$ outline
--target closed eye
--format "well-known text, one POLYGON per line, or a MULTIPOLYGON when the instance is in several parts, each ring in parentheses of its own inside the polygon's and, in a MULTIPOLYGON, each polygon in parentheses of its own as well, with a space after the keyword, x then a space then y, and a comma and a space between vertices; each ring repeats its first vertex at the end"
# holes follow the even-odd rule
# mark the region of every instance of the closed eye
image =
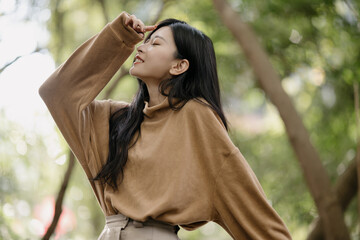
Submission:
POLYGON ((152 42, 151 46, 152 45, 160 45, 159 42, 159 40, 155 39, 153 39, 152 42))

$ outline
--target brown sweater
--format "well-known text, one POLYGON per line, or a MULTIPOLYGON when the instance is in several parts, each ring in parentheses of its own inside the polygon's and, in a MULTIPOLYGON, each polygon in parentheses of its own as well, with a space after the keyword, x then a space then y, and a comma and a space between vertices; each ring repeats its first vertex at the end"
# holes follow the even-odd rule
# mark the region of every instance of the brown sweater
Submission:
MULTIPOLYGON (((134 147, 129 150, 128 160, 124 170, 124 180, 119 186, 118 191, 112 191, 111 186, 89 181, 105 215, 121 213, 135 220, 142 221, 151 218, 192 230, 210 221, 218 223, 235 239, 291 239, 287 228, 269 203, 255 175, 238 149, 231 141, 218 115, 208 107, 194 100, 189 101, 180 111, 170 110, 167 97, 163 102, 150 108, 147 103, 143 111, 146 115, 141 127, 141 135, 134 147)), ((107 160, 108 150, 109 119, 112 113, 127 103, 109 100, 103 101, 94 100, 118 69, 134 50, 135 45, 142 40, 132 28, 124 25, 124 11, 120 16, 110 23, 99 33, 80 46, 47 80, 41 87, 39 91, 60 130, 79 161, 89 179, 94 178, 107 160)))

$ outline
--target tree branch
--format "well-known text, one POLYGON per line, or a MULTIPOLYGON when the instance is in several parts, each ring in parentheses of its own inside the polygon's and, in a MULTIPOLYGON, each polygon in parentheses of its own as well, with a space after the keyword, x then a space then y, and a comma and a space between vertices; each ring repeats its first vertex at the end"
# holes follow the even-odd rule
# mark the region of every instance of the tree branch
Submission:
POLYGON ((54 27, 56 35, 59 39, 56 43, 56 49, 55 47, 56 52, 55 57, 55 62, 57 63, 61 62, 62 58, 61 54, 65 44, 66 40, 64 32, 65 32, 64 25, 65 11, 61 10, 60 5, 62 1, 63 0, 55 0, 54 6, 52 12, 52 24, 54 24, 54 27))
POLYGON ((30 53, 19 56, 18 56, 11 61, 7 63, 1 68, 0 69, 0 74, 8 67, 10 66, 18 60, 23 57, 26 56, 30 55, 34 53, 39 52, 43 50, 45 49, 43 48, 39 48, 38 46, 35 50, 30 53))
MULTIPOLYGON (((356 196, 358 185, 357 178, 356 159, 353 160, 349 165, 345 171, 345 172, 341 174, 338 178, 336 183, 334 189, 336 193, 340 204, 343 211, 345 212, 352 199, 356 196)), ((309 226, 313 226, 312 229, 307 238, 307 240, 324 240, 324 234, 321 221, 318 216, 309 226)))
POLYGON ((69 151, 69 160, 68 167, 65 174, 56 200, 55 207, 55 211, 53 219, 51 224, 47 230, 47 231, 43 237, 42 240, 46 240, 50 239, 51 236, 55 230, 60 217, 62 212, 62 205, 66 190, 73 170, 74 169, 75 157, 71 151, 69 151))
POLYGON ((0 74, 8 67, 14 63, 20 58, 24 56, 17 56, 17 57, 8 63, 5 64, 0 70, 0 74))
POLYGON ((336 239, 349 240, 350 237, 344 221, 343 212, 342 212, 336 196, 331 186, 330 180, 316 150, 310 141, 310 137, 305 127, 290 98, 282 88, 280 78, 272 66, 266 53, 261 46, 255 34, 249 26, 241 20, 237 13, 233 10, 225 0, 213 0, 215 8, 217 9, 223 22, 228 28, 242 48, 249 63, 252 67, 261 87, 278 110, 284 124, 290 142, 302 168, 305 179, 316 205, 324 226, 325 235, 328 240, 336 239))
MULTIPOLYGON (((354 107, 356 119, 355 118, 356 124, 356 136, 357 146, 356 157, 357 167, 357 171, 360 172, 360 122, 359 103, 359 86, 358 82, 354 82, 354 107)), ((358 198, 358 213, 360 217, 360 198, 358 198)), ((360 175, 358 175, 358 186, 360 189, 360 175)))
POLYGON ((161 4, 160 7, 157 12, 157 13, 154 18, 150 21, 150 25, 155 25, 153 24, 157 23, 160 18, 162 13, 166 7, 166 4, 170 1, 168 0, 164 0, 160 2, 162 3, 161 4))
POLYGON ((107 23, 111 20, 108 19, 110 19, 108 13, 106 9, 106 5, 105 0, 97 0, 99 3, 101 7, 105 23, 107 23))
POLYGON ((113 93, 115 89, 118 84, 123 78, 124 77, 129 74, 129 69, 125 68, 126 67, 121 67, 119 76, 113 81, 110 84, 110 85, 105 92, 104 96, 103 98, 105 99, 110 98, 111 94, 113 93))

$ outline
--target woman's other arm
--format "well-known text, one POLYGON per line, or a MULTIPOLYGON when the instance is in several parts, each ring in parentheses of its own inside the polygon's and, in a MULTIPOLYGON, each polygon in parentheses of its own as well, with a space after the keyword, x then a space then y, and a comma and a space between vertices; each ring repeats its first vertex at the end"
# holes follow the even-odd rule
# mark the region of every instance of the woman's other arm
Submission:
POLYGON ((279 216, 269 203, 261 186, 252 170, 239 150, 236 148, 228 158, 224 160, 216 182, 214 197, 215 215, 215 221, 225 229, 235 240, 239 239, 258 240, 289 240, 291 237, 285 225, 279 216))
POLYGON ((189 130, 196 137, 196 141, 191 141, 191 151, 198 150, 201 152, 201 159, 205 161, 203 165, 205 169, 206 175, 210 176, 207 185, 210 189, 209 194, 209 199, 211 199, 213 210, 211 219, 223 227, 230 235, 234 240, 289 240, 291 238, 286 226, 276 212, 269 203, 261 186, 254 173, 241 153, 231 140, 220 118, 211 108, 198 103, 195 101, 190 101, 183 108, 188 110, 184 128, 189 130))

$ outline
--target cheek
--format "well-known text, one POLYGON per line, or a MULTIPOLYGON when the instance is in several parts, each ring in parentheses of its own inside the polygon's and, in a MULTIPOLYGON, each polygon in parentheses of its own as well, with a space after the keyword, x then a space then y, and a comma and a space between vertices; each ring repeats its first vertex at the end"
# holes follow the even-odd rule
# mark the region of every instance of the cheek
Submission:
POLYGON ((163 48, 159 48, 153 47, 155 48, 148 48, 146 52, 145 64, 139 64, 134 67, 134 65, 130 70, 130 74, 134 76, 138 77, 144 80, 147 78, 163 79, 169 77, 170 75, 169 71, 172 65, 174 58, 174 54, 172 49, 163 48))
POLYGON ((151 60, 156 63, 156 62, 167 63, 171 64, 170 63, 174 58, 173 54, 168 50, 163 49, 165 50, 155 52, 155 51, 152 53, 148 53, 151 54, 151 60))
POLYGON ((172 55, 167 52, 159 52, 161 53, 156 53, 152 55, 149 59, 150 60, 148 66, 151 68, 164 71, 169 70, 171 66, 172 60, 174 59, 173 55, 172 55))

